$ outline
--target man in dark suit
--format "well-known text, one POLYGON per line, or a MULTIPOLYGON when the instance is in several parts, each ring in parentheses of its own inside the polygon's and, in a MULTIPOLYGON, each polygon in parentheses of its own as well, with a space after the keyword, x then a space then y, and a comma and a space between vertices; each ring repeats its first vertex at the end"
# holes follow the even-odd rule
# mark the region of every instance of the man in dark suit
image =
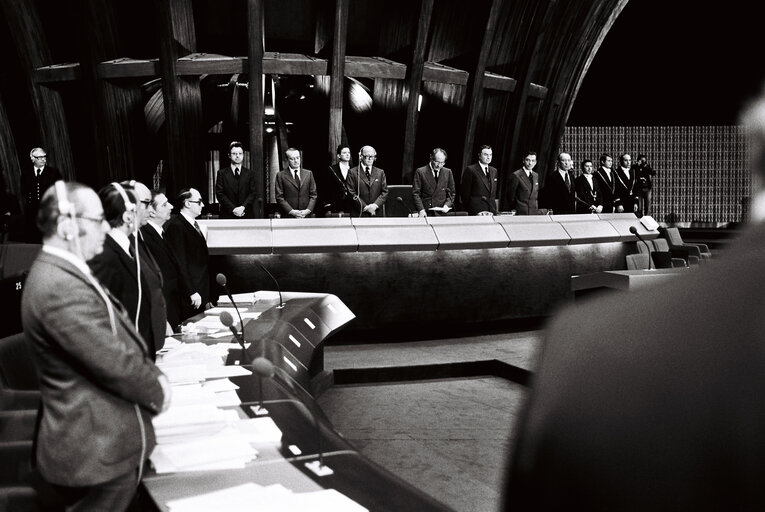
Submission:
POLYGON ((431 151, 429 164, 416 169, 414 174, 412 192, 415 207, 421 217, 428 215, 444 214, 453 208, 455 196, 455 185, 452 171, 444 166, 447 156, 446 151, 440 148, 436 148, 431 151))
POLYGON ((327 179, 323 180, 322 187, 321 201, 324 205, 325 213, 335 212, 333 213, 349 212, 351 208, 350 197, 347 188, 347 177, 350 171, 351 161, 351 151, 348 145, 342 144, 337 147, 337 162, 329 166, 329 170, 327 179))
POLYGON ((151 197, 151 203, 148 209, 149 218, 147 224, 140 229, 146 245, 157 263, 162 273, 162 290, 165 300, 167 311, 167 320, 174 330, 177 330, 184 319, 183 315, 184 307, 191 303, 191 294, 182 289, 183 280, 177 259, 164 239, 164 232, 163 227, 170 218, 173 205, 169 202, 164 193, 154 191, 151 197))
POLYGON ((594 166, 592 160, 586 159, 581 162, 582 173, 575 179, 576 201, 576 213, 598 213, 602 212, 602 198, 598 181, 594 177, 594 166))
POLYGON ((288 162, 288 168, 279 172, 275 180, 275 198, 282 214, 295 218, 305 218, 313 214, 317 197, 316 184, 311 170, 302 168, 300 151, 295 148, 289 148, 284 152, 288 162))
POLYGON ((41 239, 39 231, 36 225, 36 218, 42 195, 55 182, 62 179, 62 175, 55 167, 47 165, 47 153, 41 148, 37 147, 31 150, 30 157, 32 164, 29 168, 22 169, 20 180, 20 187, 24 202, 24 215, 26 219, 26 229, 25 240, 32 243, 40 243, 41 239))
POLYGON ((620 200, 617 209, 617 213, 626 212, 638 214, 639 198, 639 187, 636 173, 632 168, 630 155, 625 153, 620 158, 620 166, 614 171, 616 186, 616 193, 620 200))
POLYGON ((548 175, 542 194, 542 206, 556 214, 570 214, 575 213, 575 192, 574 179, 571 171, 573 162, 570 154, 564 152, 559 154, 557 159, 556 170, 548 175))
POLYGON ((600 166, 598 170, 595 174, 595 179, 598 183, 602 199, 603 213, 614 213, 616 206, 621 204, 620 200, 616 192, 616 179, 612 169, 613 159, 610 154, 604 153, 600 157, 600 166))
POLYGON ((525 154, 523 161, 523 167, 511 174, 505 195, 505 204, 509 210, 514 210, 517 215, 535 215, 539 213, 538 199, 539 185, 538 173, 533 170, 537 162, 537 156, 535 152, 530 151, 525 154))
POLYGON ((248 168, 242 166, 244 154, 241 142, 233 141, 229 146, 229 153, 230 165, 219 169, 217 173, 215 187, 217 199, 220 205, 219 218, 254 218, 254 204, 256 192, 255 174, 248 168))
POLYGON ((384 170, 373 165, 377 158, 376 149, 371 146, 363 146, 359 155, 360 163, 348 173, 347 187, 352 199, 353 208, 352 212, 354 216, 375 216, 378 209, 384 205, 388 192, 386 177, 384 170))
POLYGON ((140 257, 136 262, 136 255, 141 253, 140 249, 136 252, 136 240, 135 236, 140 221, 135 190, 127 190, 119 184, 112 183, 100 189, 99 193, 106 219, 110 227, 103 246, 103 251, 87 262, 93 273, 98 279, 122 304, 132 321, 137 323, 137 329, 149 346, 153 358, 163 344, 166 331, 166 317, 164 299, 161 295, 161 277, 154 275, 159 271, 151 266, 145 257, 140 257), (159 289, 160 301, 153 294, 154 288, 159 289), (153 309, 161 309, 154 318, 153 309), (158 316, 162 323, 156 321, 158 316))
POLYGON ((497 169, 489 165, 493 155, 491 146, 485 145, 480 148, 478 163, 470 165, 464 169, 461 177, 460 194, 462 205, 470 215, 475 215, 481 212, 487 211, 493 214, 497 213, 496 201, 497 193, 497 169))
POLYGON ((180 206, 180 212, 165 223, 164 228, 164 238, 178 262, 182 281, 181 288, 192 294, 190 304, 184 304, 183 318, 187 318, 203 311, 210 305, 211 282, 208 264, 209 254, 205 236, 195 219, 201 214, 204 203, 199 192, 194 188, 182 190, 175 202, 180 206))
POLYGON ((90 272, 85 262, 101 251, 107 226, 99 198, 92 189, 79 184, 62 182, 60 194, 51 188, 41 199, 39 225, 43 235, 43 248, 26 279, 22 302, 24 334, 32 350, 38 372, 42 402, 36 427, 34 459, 40 476, 60 494, 68 510, 99 510, 122 511, 130 505, 155 442, 151 417, 169 406, 171 386, 150 359, 150 350, 133 326, 121 306, 90 272))
POLYGON ((532 390, 517 429, 506 495, 506 510, 765 510, 765 415, 760 390, 765 389, 762 307, 765 297, 762 281, 765 265, 765 195, 761 185, 765 177, 765 95, 743 115, 755 179, 752 224, 726 251, 725 257, 694 272, 652 286, 575 305, 555 317, 546 333, 545 347, 533 379, 532 390))

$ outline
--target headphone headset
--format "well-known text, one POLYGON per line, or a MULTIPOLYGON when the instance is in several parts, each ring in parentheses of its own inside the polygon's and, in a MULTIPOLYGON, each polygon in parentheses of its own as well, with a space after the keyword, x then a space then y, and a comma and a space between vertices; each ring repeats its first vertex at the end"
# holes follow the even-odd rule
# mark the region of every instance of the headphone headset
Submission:
POLYGON ((64 227, 64 231, 63 236, 65 240, 69 241, 73 239, 77 239, 72 232, 73 229, 76 225, 74 221, 75 215, 75 209, 73 204, 68 199, 65 182, 62 180, 57 180, 54 184, 54 191, 57 202, 57 208, 59 212, 58 216, 59 220, 63 218, 69 221, 64 227))
MULTIPOLYGON (((111 184, 120 195, 123 201, 126 211, 132 212, 136 211, 136 207, 135 203, 131 202, 127 195, 125 190, 122 185, 116 182, 112 182, 111 184)), ((134 186, 135 182, 133 179, 131 182, 131 186, 134 186)))

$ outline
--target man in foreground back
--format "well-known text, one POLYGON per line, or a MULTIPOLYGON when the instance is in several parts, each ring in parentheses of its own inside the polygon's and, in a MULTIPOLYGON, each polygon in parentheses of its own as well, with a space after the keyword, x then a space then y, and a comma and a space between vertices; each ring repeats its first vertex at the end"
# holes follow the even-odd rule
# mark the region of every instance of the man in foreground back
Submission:
POLYGON ((36 435, 35 463, 40 475, 61 496, 68 510, 125 510, 130 504, 155 441, 151 418, 168 406, 170 397, 168 381, 151 360, 148 346, 136 331, 122 307, 94 277, 85 262, 101 251, 107 229, 101 202, 93 190, 82 185, 58 183, 44 194, 37 221, 43 236, 43 247, 27 278, 22 300, 22 317, 25 336, 33 352, 39 375, 42 403, 36 435))
POLYGON ((765 506, 765 405, 761 398, 765 385, 762 305, 765 301, 765 193, 762 186, 765 175, 765 95, 744 113, 743 123, 749 131, 751 160, 757 192, 753 202, 753 223, 720 260, 690 274, 673 277, 671 281, 621 296, 612 296, 575 306, 555 317, 549 328, 525 412, 519 422, 506 494, 507 510, 579 509, 584 510, 762 510, 765 506))

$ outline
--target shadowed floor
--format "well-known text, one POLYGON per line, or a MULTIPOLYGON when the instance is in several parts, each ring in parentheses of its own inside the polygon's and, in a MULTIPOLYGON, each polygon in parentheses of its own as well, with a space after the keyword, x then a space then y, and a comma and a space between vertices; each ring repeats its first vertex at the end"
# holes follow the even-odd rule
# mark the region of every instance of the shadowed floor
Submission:
POLYGON ((498 508, 515 418, 528 389, 518 382, 491 375, 434 379, 430 371, 432 365, 450 365, 450 374, 458 374, 462 364, 478 361, 496 360, 521 370, 531 370, 536 356, 541 330, 477 335, 446 339, 391 343, 364 343, 325 347, 325 368, 339 373, 351 369, 364 371, 371 375, 394 368, 406 368, 407 381, 334 385, 320 397, 319 404, 339 432, 368 458, 460 512, 494 512, 498 508))

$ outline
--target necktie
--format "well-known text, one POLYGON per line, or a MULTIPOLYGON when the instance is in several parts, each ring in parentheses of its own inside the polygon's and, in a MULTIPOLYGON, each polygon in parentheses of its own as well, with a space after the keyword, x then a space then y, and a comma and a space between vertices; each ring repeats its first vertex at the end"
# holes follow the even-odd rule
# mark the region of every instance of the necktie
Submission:
POLYGON ((567 189, 570 191, 571 187, 571 183, 569 177, 568 172, 565 173, 565 178, 564 178, 567 189))
POLYGON ((434 170, 434 178, 437 183, 439 175, 439 174, 437 170, 434 170))
POLYGON ((132 258, 135 260, 136 256, 135 251, 135 239, 134 235, 130 234, 128 238, 129 242, 129 252, 132 258))
POLYGON ((237 169, 236 167, 234 171, 235 173, 235 177, 238 178, 239 178, 240 174, 240 170, 237 166, 237 169))
POLYGON ((365 172, 367 180, 371 180, 371 174, 370 169, 369 167, 365 167, 365 172))
POLYGON ((203 233, 202 232, 200 227, 196 221, 194 221, 194 226, 197 231, 200 235, 200 236, 204 237, 203 233))
POLYGON ((297 184, 297 185, 299 189, 301 185, 299 175, 299 171, 295 169, 294 174, 295 180, 297 184))
POLYGON ((485 167, 483 168, 485 176, 488 178, 489 178, 489 174, 488 167, 485 167))
POLYGON ((36 178, 37 177, 39 178, 41 174, 41 168, 40 170, 39 168, 35 170, 36 174, 36 178))

